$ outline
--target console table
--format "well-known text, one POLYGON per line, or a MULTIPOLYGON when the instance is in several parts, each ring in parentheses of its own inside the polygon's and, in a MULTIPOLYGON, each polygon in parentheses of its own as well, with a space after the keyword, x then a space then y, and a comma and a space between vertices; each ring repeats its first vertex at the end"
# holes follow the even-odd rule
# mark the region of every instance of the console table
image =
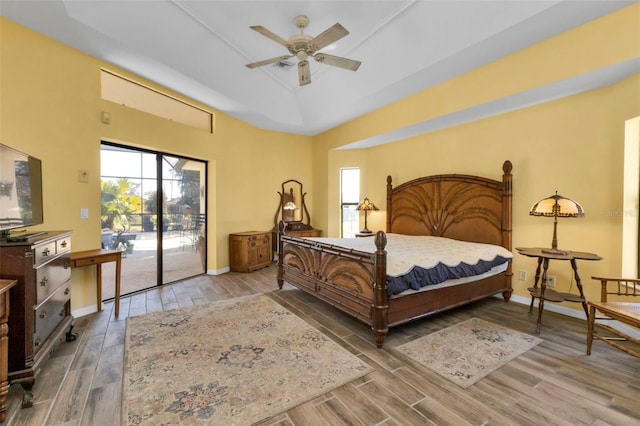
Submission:
POLYGON ((115 316, 118 317, 119 313, 120 292, 121 272, 121 264, 122 252, 118 250, 100 249, 90 250, 70 253, 70 263, 72 268, 96 265, 97 275, 97 307, 98 311, 102 311, 102 271, 101 264, 109 262, 116 262, 115 281, 115 316))
POLYGON ((581 279, 578 273, 578 269, 576 260, 585 260, 596 261, 603 258, 593 253, 571 251, 563 251, 540 248, 516 248, 519 254, 530 257, 534 257, 538 259, 535 277, 534 286, 527 289, 532 296, 529 312, 530 315, 533 309, 534 299, 539 298, 538 313, 538 317, 536 325, 536 333, 540 332, 542 314, 544 307, 544 301, 560 302, 565 301, 581 303, 585 312, 586 317, 588 318, 588 309, 583 290, 581 279), (547 272, 550 260, 569 261, 572 268, 579 294, 560 292, 547 288, 546 284, 547 272), (537 286, 540 281, 540 287, 537 286))
POLYGON ((17 280, 10 280, 0 279, 0 423, 4 422, 6 418, 6 410, 5 403, 7 394, 9 389, 8 378, 8 329, 9 303, 9 289, 17 284, 17 280))

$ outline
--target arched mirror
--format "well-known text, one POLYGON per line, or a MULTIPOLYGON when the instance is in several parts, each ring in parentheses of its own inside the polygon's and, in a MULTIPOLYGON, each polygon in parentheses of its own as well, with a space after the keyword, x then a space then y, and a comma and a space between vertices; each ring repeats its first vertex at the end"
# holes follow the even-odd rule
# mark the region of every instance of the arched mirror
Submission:
POLYGON ((277 228, 278 220, 282 220, 288 224, 304 224, 309 225, 310 221, 309 215, 304 200, 306 194, 303 190, 302 183, 296 180, 288 180, 282 183, 281 190, 278 194, 280 199, 279 205, 274 218, 274 227, 277 228))
POLYGON ((301 182, 291 179, 282 183, 281 189, 278 193, 279 201, 274 220, 274 227, 272 231, 272 245, 274 256, 276 252, 280 233, 278 224, 282 220, 285 224, 284 233, 290 236, 299 237, 320 237, 323 231, 313 228, 310 224, 310 218, 305 201, 306 194, 303 190, 303 186, 301 182))

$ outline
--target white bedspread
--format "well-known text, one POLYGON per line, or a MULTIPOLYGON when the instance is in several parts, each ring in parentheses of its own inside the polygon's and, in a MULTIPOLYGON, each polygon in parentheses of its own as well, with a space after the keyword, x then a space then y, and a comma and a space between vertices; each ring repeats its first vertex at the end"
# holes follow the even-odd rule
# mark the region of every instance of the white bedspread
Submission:
MULTIPOLYGON (((495 245, 466 242, 442 237, 420 236, 412 236, 387 233, 387 276, 397 276, 408 274, 416 265, 425 269, 430 269, 441 263, 447 266, 454 267, 462 263, 469 265, 476 265, 480 260, 491 261, 498 256, 512 260, 513 254, 503 247, 495 245)), ((319 237, 306 239, 367 252, 374 253, 376 249, 373 237, 359 238, 331 238, 319 237)))

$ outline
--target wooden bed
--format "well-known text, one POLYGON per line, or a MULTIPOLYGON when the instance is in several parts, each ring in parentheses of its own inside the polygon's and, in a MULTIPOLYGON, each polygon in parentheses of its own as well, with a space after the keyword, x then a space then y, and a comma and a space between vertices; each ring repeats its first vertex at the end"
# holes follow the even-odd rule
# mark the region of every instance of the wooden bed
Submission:
MULTIPOLYGON (((277 281, 280 289, 287 282, 311 294, 372 327, 376 346, 381 348, 389 328, 499 293, 508 301, 512 291, 512 267, 510 261, 505 272, 478 281, 391 297, 387 296, 387 264, 386 253, 387 235, 379 230, 375 237, 375 253, 368 253, 312 240, 286 236, 282 222, 278 240, 278 262, 277 281)), ((387 233, 439 236, 461 240, 499 245, 512 251, 512 166, 510 161, 505 161, 502 168, 503 174, 501 181, 475 176, 456 174, 438 175, 418 178, 393 188, 391 176, 387 177, 387 233)))

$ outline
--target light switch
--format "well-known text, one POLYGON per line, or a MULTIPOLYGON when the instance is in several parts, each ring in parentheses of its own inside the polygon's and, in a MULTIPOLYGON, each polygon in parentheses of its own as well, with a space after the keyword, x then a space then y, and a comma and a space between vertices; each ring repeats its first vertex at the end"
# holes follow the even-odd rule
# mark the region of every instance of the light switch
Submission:
POLYGON ((80 218, 83 219, 88 219, 89 215, 89 209, 87 208, 81 208, 80 211, 80 218))

